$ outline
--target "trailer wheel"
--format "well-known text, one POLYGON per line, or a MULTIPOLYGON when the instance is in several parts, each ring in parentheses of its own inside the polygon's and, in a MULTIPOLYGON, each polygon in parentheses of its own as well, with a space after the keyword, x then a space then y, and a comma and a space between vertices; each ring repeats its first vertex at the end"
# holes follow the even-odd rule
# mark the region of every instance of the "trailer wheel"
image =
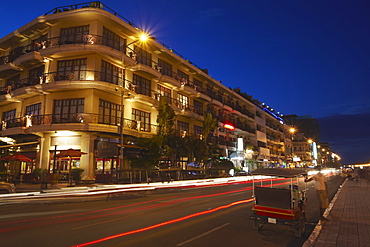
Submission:
POLYGON ((263 223, 257 220, 254 220, 253 223, 253 228, 258 230, 262 230, 263 224, 263 223))

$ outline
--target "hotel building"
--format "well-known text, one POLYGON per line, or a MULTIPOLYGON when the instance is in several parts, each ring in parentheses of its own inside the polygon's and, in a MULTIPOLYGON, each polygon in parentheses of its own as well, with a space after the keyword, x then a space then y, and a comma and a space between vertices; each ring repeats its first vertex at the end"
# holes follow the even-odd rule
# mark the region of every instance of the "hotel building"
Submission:
MULTIPOLYGON (((35 168, 47 169, 52 173, 55 169, 64 172, 68 171, 70 165, 84 169, 83 179, 90 181, 105 181, 103 177, 111 177, 114 170, 130 170, 130 163, 126 157, 140 153, 141 149, 136 144, 136 139, 142 137, 150 137, 156 134, 156 124, 160 97, 166 97, 176 114, 176 129, 179 134, 184 135, 201 136, 203 128, 204 112, 212 112, 219 122, 218 127, 214 134, 224 156, 231 159, 237 166, 243 166, 245 159, 254 159, 265 165, 286 162, 284 125, 281 118, 270 109, 236 90, 232 90, 210 76, 207 71, 194 64, 166 45, 150 37, 147 41, 140 40, 141 29, 108 7, 99 2, 94 2, 55 8, 0 39, 0 75, 1 151, 11 150, 16 151, 34 160, 32 164, 24 164, 12 172, 25 175, 35 168), (57 154, 71 149, 82 153, 63 157, 57 154), (231 123, 236 128, 232 130, 223 127, 226 122, 231 123), (245 153, 247 146, 252 150, 252 155, 246 158, 245 153)), ((178 167, 187 168, 183 163, 178 167)))

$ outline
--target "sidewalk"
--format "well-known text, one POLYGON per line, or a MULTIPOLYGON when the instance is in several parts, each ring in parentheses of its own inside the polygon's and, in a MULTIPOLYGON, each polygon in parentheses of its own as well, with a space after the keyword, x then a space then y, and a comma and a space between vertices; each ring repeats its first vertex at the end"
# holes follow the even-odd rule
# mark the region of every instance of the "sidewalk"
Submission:
POLYGON ((15 185, 16 187, 16 193, 29 192, 43 191, 52 190, 56 190, 65 188, 69 188, 88 187, 93 187, 97 185, 95 184, 88 184, 74 185, 71 187, 69 187, 69 183, 67 182, 62 182, 55 185, 50 184, 52 183, 48 183, 46 188, 45 184, 33 183, 19 183, 15 185))
POLYGON ((306 247, 323 247, 334 246, 343 247, 347 246, 360 247, 370 246, 370 181, 364 179, 359 181, 355 180, 346 180, 332 201, 325 215, 329 220, 323 223, 319 223, 303 246, 306 247))

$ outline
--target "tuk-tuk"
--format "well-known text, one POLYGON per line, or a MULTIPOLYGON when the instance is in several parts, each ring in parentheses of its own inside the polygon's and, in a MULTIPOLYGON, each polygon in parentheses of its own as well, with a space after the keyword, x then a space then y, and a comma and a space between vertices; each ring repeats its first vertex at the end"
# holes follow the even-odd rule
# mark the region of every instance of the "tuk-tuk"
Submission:
POLYGON ((302 176, 307 176, 306 171, 302 170, 278 168, 264 168, 262 169, 257 169, 250 174, 253 176, 253 192, 254 202, 250 219, 253 220, 253 227, 256 229, 261 230, 264 224, 276 224, 292 226, 295 230, 295 236, 300 237, 302 236, 305 230, 306 219, 305 212, 305 205, 307 201, 306 194, 306 184, 304 189, 299 189, 299 178, 302 176), (273 186, 273 179, 277 177, 280 178, 290 178, 290 185, 284 188, 273 186), (267 185, 262 185, 266 180, 270 179, 270 183, 267 185), (260 184, 256 178, 256 176, 259 176, 260 184), (263 177, 268 176, 269 178, 263 177))

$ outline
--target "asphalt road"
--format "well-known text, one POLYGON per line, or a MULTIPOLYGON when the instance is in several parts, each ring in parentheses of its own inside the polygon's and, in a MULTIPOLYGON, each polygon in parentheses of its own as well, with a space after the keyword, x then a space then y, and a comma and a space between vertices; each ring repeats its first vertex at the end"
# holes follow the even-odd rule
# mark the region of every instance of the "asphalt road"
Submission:
MULTIPOLYGON (((253 229, 252 222, 249 218, 251 211, 252 184, 248 183, 197 188, 189 188, 178 191, 139 197, 116 196, 107 201, 103 200, 83 202, 56 203, 40 200, 31 204, 0 205, 0 246, 7 246, 98 246, 150 247, 181 246, 190 246, 194 247, 215 246, 301 246, 309 235, 318 221, 319 211, 316 194, 311 181, 308 185, 307 224, 305 237, 300 238, 294 237, 294 230, 286 226, 267 225, 260 231, 253 229)), ((331 178, 328 185, 330 197, 334 195, 343 179, 337 176, 331 178)), ((275 181, 284 187, 289 186, 283 180, 275 181)))

